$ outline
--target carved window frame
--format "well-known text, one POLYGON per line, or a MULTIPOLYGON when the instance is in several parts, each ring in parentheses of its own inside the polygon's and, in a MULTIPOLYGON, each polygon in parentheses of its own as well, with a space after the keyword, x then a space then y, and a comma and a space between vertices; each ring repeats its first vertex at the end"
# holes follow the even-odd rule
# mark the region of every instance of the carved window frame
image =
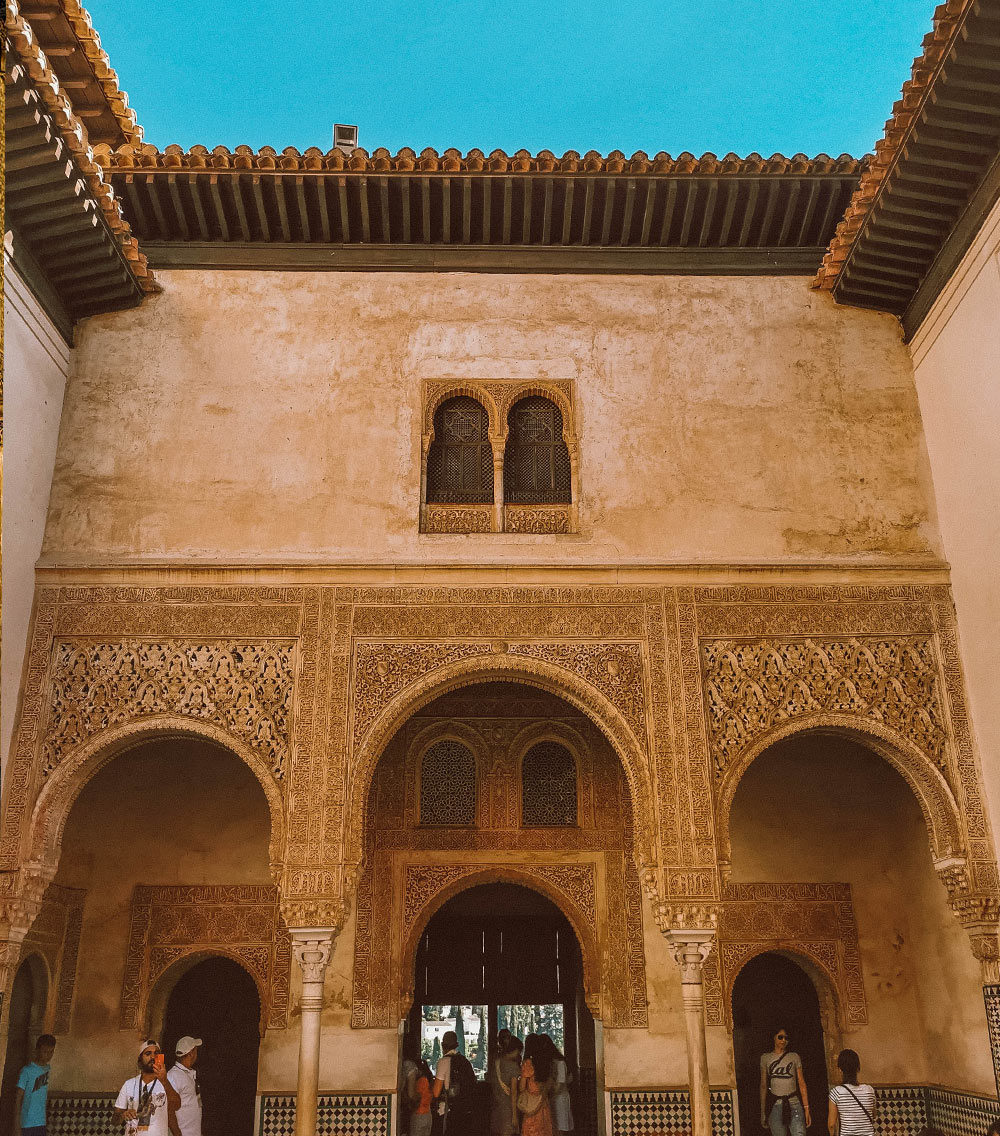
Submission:
POLYGON ((562 832, 585 827, 581 819, 584 804, 583 797, 583 765, 582 754, 576 745, 561 731, 548 730, 525 739, 517 745, 515 762, 516 810, 519 829, 541 830, 552 828, 562 832), (564 748, 569 754, 573 762, 575 787, 575 819, 572 824, 548 826, 524 823, 524 761, 529 752, 540 744, 556 744, 564 748))
POLYGON ((419 529, 422 534, 480 535, 496 533, 558 536, 578 533, 579 474, 578 435, 574 382, 570 380, 468 379, 430 379, 424 381, 420 466, 420 500, 419 529), (505 504, 503 469, 509 430, 508 415, 515 402, 530 396, 546 398, 554 403, 561 413, 563 434, 570 461, 570 502, 557 504, 505 504), (471 397, 486 408, 494 463, 494 499, 492 504, 433 503, 427 500, 427 473, 429 453, 434 437, 434 416, 444 402, 457 397, 471 397))

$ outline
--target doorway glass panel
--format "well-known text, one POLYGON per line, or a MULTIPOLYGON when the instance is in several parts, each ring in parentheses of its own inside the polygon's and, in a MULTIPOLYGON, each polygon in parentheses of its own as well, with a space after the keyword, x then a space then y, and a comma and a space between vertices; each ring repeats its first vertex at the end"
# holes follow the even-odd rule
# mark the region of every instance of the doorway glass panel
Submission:
POLYGON ((523 1040, 529 1033, 548 1034, 560 1051, 565 1052, 565 1044, 564 1005, 551 1003, 528 1005, 501 1005, 497 1007, 498 1029, 506 1028, 514 1035, 523 1040))
POLYGON ((479 1078, 484 1078, 487 1065, 487 1040, 489 1033, 488 1005, 442 1005, 424 1004, 421 1013, 421 1056, 431 1064, 432 1072, 443 1051, 442 1039, 445 1032, 454 1031, 459 1039, 459 1052, 464 1053, 479 1078))

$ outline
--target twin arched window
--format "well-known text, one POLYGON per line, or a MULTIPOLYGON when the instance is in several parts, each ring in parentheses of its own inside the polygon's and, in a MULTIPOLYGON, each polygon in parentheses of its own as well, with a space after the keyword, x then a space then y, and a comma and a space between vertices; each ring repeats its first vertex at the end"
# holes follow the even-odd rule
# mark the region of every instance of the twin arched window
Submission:
MULTIPOLYGON (((420 776, 420 824, 425 825, 473 825, 476 821, 476 771, 474 755, 467 746, 455 740, 442 740, 429 747, 422 756, 420 776)), ((522 762, 522 826, 527 827, 549 827, 576 826, 578 819, 576 765, 570 750, 557 742, 545 741, 536 744, 526 753, 522 762)))
MULTIPOLYGON (((553 401, 540 396, 528 396, 517 401, 508 413, 508 435, 504 453, 503 492, 504 502, 511 504, 568 504, 571 500, 571 467, 568 448, 563 438, 563 416, 553 401)), ((487 411, 477 400, 465 395, 444 401, 434 414, 434 439, 429 449, 427 463, 427 503, 494 503, 493 458, 487 411)))

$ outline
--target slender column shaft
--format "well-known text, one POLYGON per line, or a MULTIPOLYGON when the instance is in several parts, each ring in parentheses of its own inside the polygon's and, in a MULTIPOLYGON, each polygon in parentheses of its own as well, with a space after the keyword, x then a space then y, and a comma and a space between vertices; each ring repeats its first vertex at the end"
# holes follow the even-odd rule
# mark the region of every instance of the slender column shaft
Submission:
POLYGON ((704 991, 702 973, 704 960, 711 951, 714 939, 714 931, 670 931, 669 937, 673 945, 675 959, 681 968, 682 994, 686 1031, 690 1102, 692 1122, 692 1136, 712 1136, 712 1125, 706 1035, 704 991))
POLYGON ((321 1020, 325 971, 331 954, 334 932, 329 929, 290 929, 293 952, 302 972, 301 1021, 294 1136, 316 1136, 317 1129, 321 1020))

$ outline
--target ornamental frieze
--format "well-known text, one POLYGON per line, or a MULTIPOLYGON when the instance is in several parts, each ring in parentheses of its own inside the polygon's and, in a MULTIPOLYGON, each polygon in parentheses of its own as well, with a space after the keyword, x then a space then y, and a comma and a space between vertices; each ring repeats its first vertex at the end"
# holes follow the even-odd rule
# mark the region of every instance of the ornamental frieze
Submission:
POLYGON ((289 745, 289 719, 293 685, 294 644, 277 642, 185 641, 172 640, 100 642, 87 640, 55 641, 50 674, 47 726, 42 746, 42 774, 48 776, 76 746, 104 730, 147 717, 170 715, 200 720, 223 728, 266 757, 276 781, 285 779, 289 745))
POLYGON ((701 643, 705 701, 715 778, 721 779, 729 764, 754 737, 788 721, 817 714, 845 714, 885 725, 914 742, 943 772, 946 768, 946 734, 938 668, 932 640, 927 636, 855 637, 845 638, 706 640, 701 643))

